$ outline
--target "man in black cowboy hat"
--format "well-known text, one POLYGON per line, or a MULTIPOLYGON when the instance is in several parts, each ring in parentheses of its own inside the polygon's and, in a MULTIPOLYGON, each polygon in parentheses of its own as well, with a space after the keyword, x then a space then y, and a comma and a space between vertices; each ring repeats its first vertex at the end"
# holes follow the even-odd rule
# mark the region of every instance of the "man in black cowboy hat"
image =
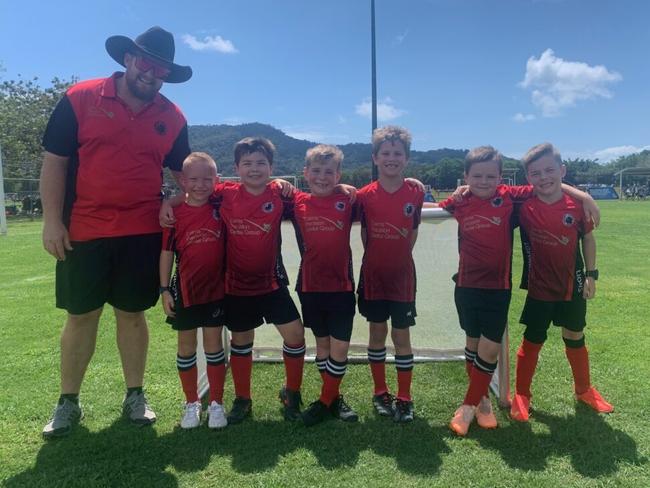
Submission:
POLYGON ((127 390, 123 406, 124 415, 138 425, 152 424, 156 418, 146 401, 142 388, 149 334, 143 311, 156 304, 158 296, 158 260, 162 243, 158 221, 163 167, 168 167, 176 178, 181 170, 184 158, 190 153, 186 121, 179 108, 159 93, 163 82, 182 83, 192 77, 191 67, 174 64, 174 40, 172 34, 155 26, 133 40, 123 36, 110 36, 105 44, 109 55, 126 69, 107 78, 80 82, 69 89, 52 114, 43 139, 45 153, 41 176, 41 191, 44 217, 43 246, 56 260, 56 306, 67 310, 67 320, 61 336, 61 394, 52 418, 42 431, 45 437, 66 436, 83 415, 79 403, 79 392, 84 374, 94 351, 99 320, 105 302, 113 306, 117 327, 117 339, 127 390))

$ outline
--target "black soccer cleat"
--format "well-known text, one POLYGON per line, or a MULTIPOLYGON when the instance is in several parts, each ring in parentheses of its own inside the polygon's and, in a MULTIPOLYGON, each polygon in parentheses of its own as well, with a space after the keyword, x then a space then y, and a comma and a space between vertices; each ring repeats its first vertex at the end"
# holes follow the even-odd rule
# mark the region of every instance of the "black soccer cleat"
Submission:
POLYGON ((240 423, 252 414, 252 400, 248 398, 240 397, 236 397, 233 402, 231 409, 227 416, 227 424, 236 424, 240 423))
POLYGON ((331 416, 331 412, 329 408, 323 403, 319 400, 314 401, 316 402, 311 403, 307 409, 303 411, 301 415, 304 425, 308 427, 312 426, 324 421, 331 416))
POLYGON ((285 420, 294 421, 301 418, 300 406, 302 405, 301 393, 298 391, 289 390, 284 385, 279 392, 279 398, 283 406, 283 413, 285 420))
POLYGON ((395 422, 402 423, 408 423, 414 421, 414 406, 412 401, 408 401, 402 400, 398 398, 395 402, 395 413, 393 419, 395 422))
POLYGON ((342 395, 339 395, 330 406, 330 412, 334 417, 346 422, 357 422, 359 418, 357 413, 346 403, 342 395))
POLYGON ((393 417, 395 416, 394 397, 389 393, 384 391, 384 393, 373 396, 372 402, 374 407, 376 411, 380 416, 393 417))

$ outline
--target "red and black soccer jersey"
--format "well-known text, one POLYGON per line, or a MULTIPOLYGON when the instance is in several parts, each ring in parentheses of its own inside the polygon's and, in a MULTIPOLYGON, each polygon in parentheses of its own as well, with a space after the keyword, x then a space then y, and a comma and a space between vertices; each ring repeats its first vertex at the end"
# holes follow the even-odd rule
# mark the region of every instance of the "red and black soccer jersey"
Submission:
POLYGON ((85 241, 98 238, 143 234, 159 232, 158 215, 161 199, 162 167, 166 166, 180 172, 185 157, 190 153, 186 121, 179 108, 158 93, 152 102, 136 114, 117 96, 116 82, 124 73, 115 73, 112 77, 81 82, 71 87, 55 108, 47 126, 43 140, 45 151, 70 158, 66 183, 64 219, 73 241, 85 241))
POLYGON ((457 279, 457 286, 470 288, 493 289, 511 289, 511 271, 513 232, 516 222, 515 203, 520 203, 532 196, 532 187, 499 185, 493 197, 489 199, 481 199, 471 194, 459 202, 449 198, 440 203, 441 207, 453 214, 458 222, 459 268, 457 279))
POLYGON ((270 186, 260 195, 254 195, 248 192, 241 183, 222 183, 215 187, 214 197, 221 200, 220 212, 227 231, 226 248, 226 277, 225 282, 227 294, 242 296, 251 296, 269 293, 288 284, 288 278, 282 262, 280 222, 290 213, 291 201, 282 199, 279 189, 270 186))
POLYGON ((217 207, 208 203, 198 207, 183 203, 174 210, 176 221, 174 228, 163 228, 163 250, 172 251, 176 254, 176 270, 175 279, 180 283, 183 307, 213 302, 224 298, 225 239, 224 226, 217 207))
POLYGON ((347 196, 338 194, 322 197, 317 197, 307 193, 298 192, 294 199, 294 210, 292 219, 301 256, 301 262, 296 287, 298 292, 330 292, 353 291, 354 285, 350 244, 350 231, 355 212, 347 196))
POLYGON ((422 191, 405 183, 395 193, 389 193, 376 181, 359 190, 357 194, 360 208, 361 224, 366 233, 366 242, 359 282, 359 291, 366 300, 388 300, 402 302, 411 302, 415 300, 416 280, 414 263, 411 250, 414 230, 419 226, 424 195, 422 191))
POLYGON ((549 301, 569 301, 581 294, 584 284, 583 261, 580 246, 581 237, 593 230, 593 224, 585 218, 582 204, 563 192, 562 199, 552 204, 546 204, 534 196, 521 205, 520 214, 521 235, 524 258, 524 268, 521 288, 527 288, 529 296, 538 300, 549 301))

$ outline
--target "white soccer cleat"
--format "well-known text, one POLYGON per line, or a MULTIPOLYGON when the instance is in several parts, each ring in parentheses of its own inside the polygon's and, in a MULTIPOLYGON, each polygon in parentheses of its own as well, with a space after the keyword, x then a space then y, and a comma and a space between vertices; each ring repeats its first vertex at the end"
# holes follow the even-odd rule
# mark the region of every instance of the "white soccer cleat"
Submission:
POLYGON ((186 403, 184 407, 183 417, 182 417, 180 425, 182 429, 190 429, 195 428, 199 426, 201 421, 201 405, 200 401, 186 403))
POLYGON ((225 413, 223 406, 215 401, 212 401, 208 408, 208 427, 211 429, 218 429, 226 427, 228 422, 227 421, 225 413))

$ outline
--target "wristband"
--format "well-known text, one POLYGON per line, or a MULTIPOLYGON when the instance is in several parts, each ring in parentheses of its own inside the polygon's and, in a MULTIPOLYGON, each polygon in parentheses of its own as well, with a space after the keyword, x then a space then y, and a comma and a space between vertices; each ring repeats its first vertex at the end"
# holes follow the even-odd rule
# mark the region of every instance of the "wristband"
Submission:
POLYGON ((593 278, 594 280, 598 280, 599 274, 598 268, 593 270, 588 270, 585 272, 585 276, 593 278))
POLYGON ((161 295, 165 292, 170 292, 171 294, 171 290, 169 286, 160 286, 159 289, 159 294, 161 294, 161 295))

